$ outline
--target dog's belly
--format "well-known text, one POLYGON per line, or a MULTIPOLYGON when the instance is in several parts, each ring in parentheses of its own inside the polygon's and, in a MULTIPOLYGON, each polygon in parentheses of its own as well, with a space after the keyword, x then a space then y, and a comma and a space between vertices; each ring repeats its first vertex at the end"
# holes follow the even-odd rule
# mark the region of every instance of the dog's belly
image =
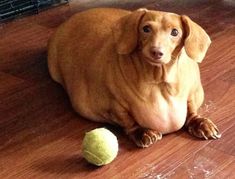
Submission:
POLYGON ((166 101, 162 96, 158 96, 158 98, 150 105, 146 105, 146 104, 138 106, 135 111, 135 117, 140 126, 151 129, 156 130, 164 134, 173 132, 178 130, 183 127, 184 124, 186 120, 187 110, 187 100, 182 101, 182 99, 178 99, 175 97, 170 97, 166 101))

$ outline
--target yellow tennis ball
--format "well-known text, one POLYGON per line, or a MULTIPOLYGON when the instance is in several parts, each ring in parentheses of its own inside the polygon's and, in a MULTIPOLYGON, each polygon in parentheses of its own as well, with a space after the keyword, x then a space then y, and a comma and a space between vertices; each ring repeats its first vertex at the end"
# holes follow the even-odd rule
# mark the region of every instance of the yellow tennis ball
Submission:
POLYGON ((88 162, 93 164, 99 166, 105 165, 113 161, 116 156, 117 156, 118 150, 118 142, 116 136, 111 132, 107 129, 103 128, 98 128, 88 132, 87 132, 83 140, 82 146, 82 150, 83 156, 88 162))

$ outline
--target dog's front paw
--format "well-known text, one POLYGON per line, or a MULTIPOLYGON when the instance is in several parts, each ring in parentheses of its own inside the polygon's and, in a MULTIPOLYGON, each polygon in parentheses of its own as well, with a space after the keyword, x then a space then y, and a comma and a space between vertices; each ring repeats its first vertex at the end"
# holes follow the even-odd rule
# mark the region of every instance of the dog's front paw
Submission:
POLYGON ((206 118, 202 118, 197 116, 198 117, 196 117, 188 123, 188 130, 190 134, 199 138, 203 138, 206 139, 206 140, 211 138, 216 139, 220 138, 221 136, 217 127, 211 120, 206 118))
POLYGON ((139 128, 134 131, 134 132, 130 134, 130 138, 135 142, 138 147, 144 148, 148 147, 153 144, 157 141, 161 139, 162 138, 162 134, 156 131, 149 129, 139 128))

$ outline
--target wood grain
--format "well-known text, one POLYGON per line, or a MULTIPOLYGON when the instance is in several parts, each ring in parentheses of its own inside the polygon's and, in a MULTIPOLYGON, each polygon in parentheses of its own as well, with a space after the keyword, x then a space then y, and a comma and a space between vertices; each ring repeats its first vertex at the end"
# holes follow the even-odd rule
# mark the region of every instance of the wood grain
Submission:
POLYGON ((210 0, 206 1, 199 0, 195 1, 151 0, 134 2, 129 0, 113 2, 109 0, 97 1, 87 0, 89 1, 75 0, 68 5, 60 6, 40 13, 40 14, 19 19, 0 25, 0 162, 0 178, 103 178, 181 178, 234 178, 232 174, 235 167, 235 120, 235 37, 235 18, 234 3, 229 1, 210 0), (200 113, 209 117, 217 124, 222 133, 222 138, 216 141, 210 140, 206 141, 195 139, 182 130, 166 136, 152 147, 145 149, 136 148, 134 144, 128 140, 121 129, 103 124, 94 123, 84 119, 74 112, 65 91, 49 77, 46 61, 46 47, 47 41, 57 26, 67 19, 74 13, 93 7, 121 7, 127 9, 135 9, 141 7, 158 10, 175 12, 188 15, 205 28, 212 38, 212 44, 204 61, 200 64, 202 80, 206 96, 205 102, 201 109, 200 113), (85 132, 100 126, 106 126, 117 135, 119 142, 119 153, 117 158, 109 165, 102 167, 96 167, 89 164, 81 157, 81 145, 85 132))

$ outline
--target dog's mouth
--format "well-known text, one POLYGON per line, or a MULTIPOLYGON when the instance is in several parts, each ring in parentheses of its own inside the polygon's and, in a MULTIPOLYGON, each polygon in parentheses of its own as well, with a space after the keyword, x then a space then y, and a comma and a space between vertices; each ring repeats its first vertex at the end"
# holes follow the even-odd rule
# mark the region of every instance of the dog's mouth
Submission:
POLYGON ((160 59, 153 59, 149 57, 145 57, 146 61, 150 64, 154 66, 159 66, 163 64, 163 61, 160 59))

